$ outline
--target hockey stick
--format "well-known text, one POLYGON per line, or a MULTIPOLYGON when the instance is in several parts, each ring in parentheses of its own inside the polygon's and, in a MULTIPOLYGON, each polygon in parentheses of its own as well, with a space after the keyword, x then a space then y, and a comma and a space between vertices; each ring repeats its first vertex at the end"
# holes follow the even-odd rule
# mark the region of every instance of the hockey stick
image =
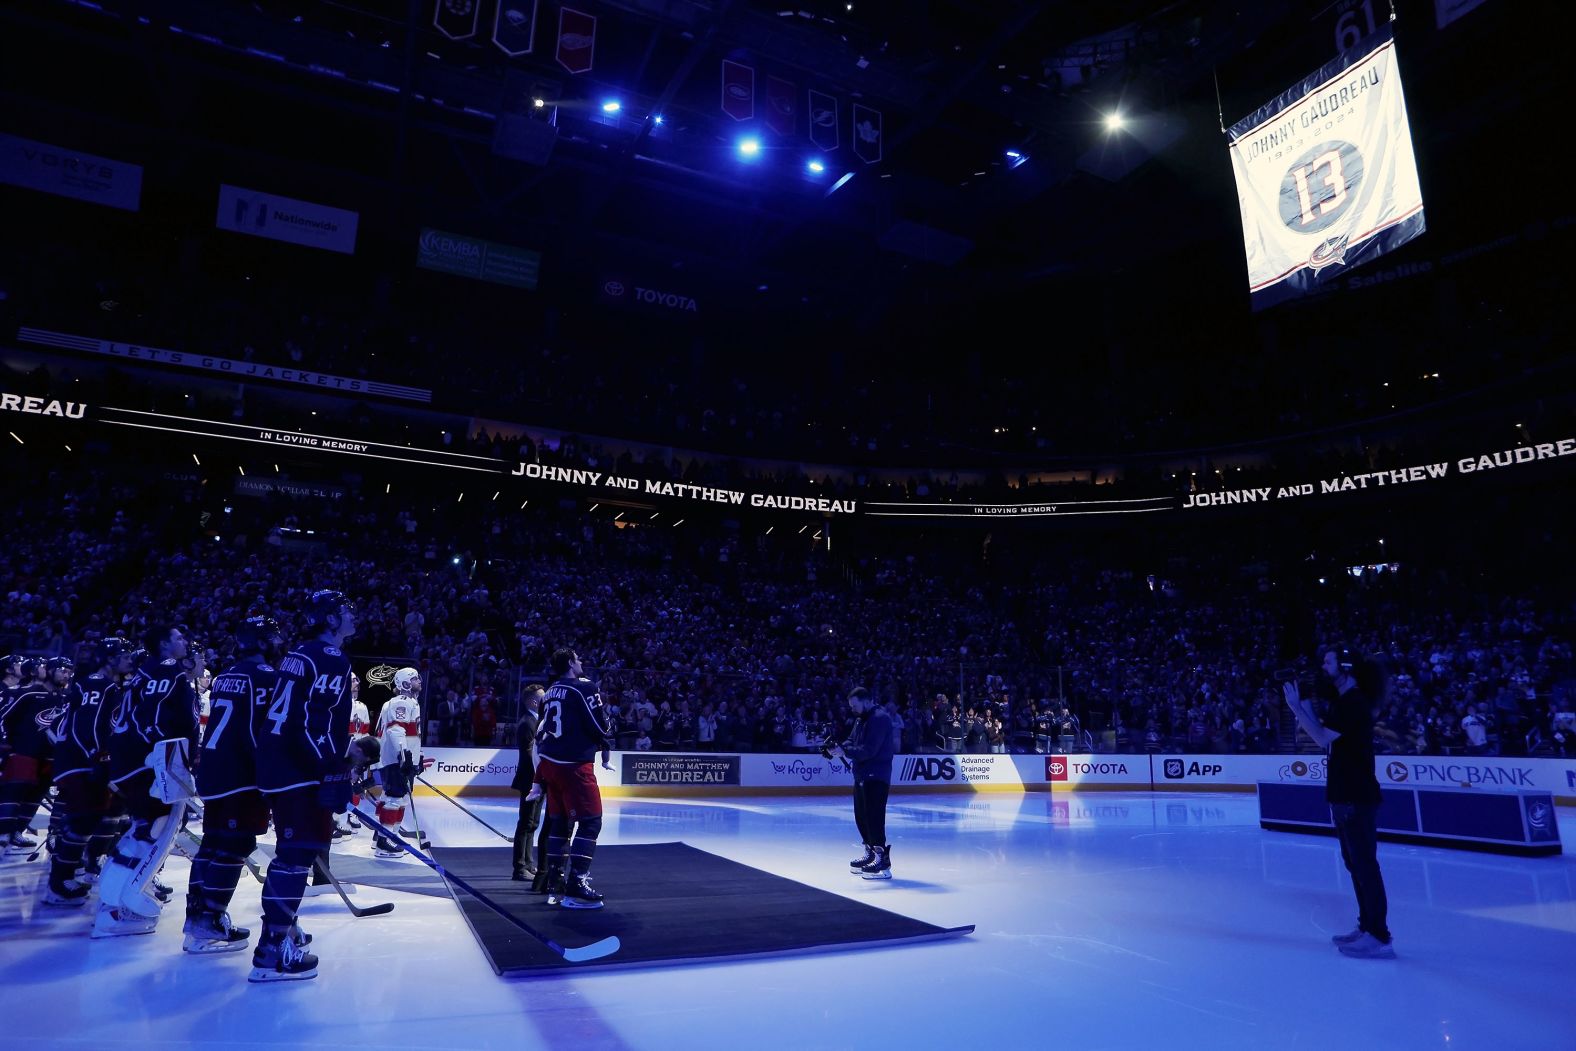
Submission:
MULTIPOLYGON (((571 963, 583 962, 601 958, 617 952, 621 946, 617 936, 611 936, 582 947, 565 947, 546 937, 459 877, 450 873, 438 862, 422 853, 392 830, 385 828, 383 834, 448 881, 571 963)), ((354 806, 351 811, 364 821, 371 820, 354 806)))
POLYGON ((513 837, 504 834, 492 826, 471 810, 462 805, 455 799, 422 777, 418 775, 417 780, 469 816, 501 838, 512 843, 513 837))
POLYGON ((415 827, 412 833, 407 833, 415 836, 419 847, 423 850, 432 850, 432 844, 426 835, 416 811, 414 792, 408 796, 408 805, 411 815, 412 823, 415 827))
POLYGON ((395 904, 391 902, 363 908, 355 905, 348 896, 341 883, 319 856, 313 860, 314 869, 328 879, 352 915, 359 918, 389 914, 395 908, 395 904))
MULTIPOLYGON (((49 844, 49 835, 46 827, 44 836, 36 847, 25 859, 24 864, 30 864, 38 860, 49 844)), ((39 808, 50 813, 52 820, 54 815, 54 806, 47 795, 39 801, 39 808)), ((27 824, 22 831, 27 831, 31 825, 31 818, 27 824)))

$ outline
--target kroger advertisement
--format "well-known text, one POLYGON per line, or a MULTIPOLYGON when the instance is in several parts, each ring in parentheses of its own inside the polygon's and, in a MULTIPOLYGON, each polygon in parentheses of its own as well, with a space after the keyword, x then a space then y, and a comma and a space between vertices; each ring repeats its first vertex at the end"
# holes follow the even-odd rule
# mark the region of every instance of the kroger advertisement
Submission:
MULTIPOLYGON (((1251 790, 1258 782, 1275 781, 1321 784, 1327 779, 1327 757, 1320 755, 1130 755, 1124 754, 992 755, 895 755, 892 782, 895 790, 929 788, 980 791, 1070 790, 1085 789, 1183 791, 1251 790)), ((624 789, 640 792, 803 792, 851 789, 852 775, 848 764, 813 753, 749 754, 628 752, 613 754, 608 768, 596 763, 598 783, 613 795, 624 789)), ((1417 787, 1473 787, 1489 792, 1541 791, 1576 799, 1576 760, 1382 755, 1376 758, 1376 773, 1382 785, 1417 787)), ((430 748, 425 753, 436 761, 424 776, 434 787, 486 794, 507 793, 519 764, 516 749, 430 748)))

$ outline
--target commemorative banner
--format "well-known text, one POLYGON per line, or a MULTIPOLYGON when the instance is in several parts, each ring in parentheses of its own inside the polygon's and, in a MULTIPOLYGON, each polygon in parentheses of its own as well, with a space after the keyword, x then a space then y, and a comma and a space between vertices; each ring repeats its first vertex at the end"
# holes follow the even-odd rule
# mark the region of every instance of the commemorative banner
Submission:
POLYGON ((0 183, 76 199, 134 212, 139 210, 142 170, 140 166, 0 132, 0 183))
POLYGON ((223 230, 347 254, 354 254, 359 213, 256 190, 220 184, 216 226, 223 230))
POLYGON ((740 786, 741 756, 713 754, 679 754, 640 752, 623 752, 620 758, 619 770, 622 784, 626 786, 740 786))
POLYGON ((1231 128, 1229 150, 1239 196, 1251 302, 1255 310, 1311 292, 1419 236, 1425 229, 1422 198, 1393 39, 1387 24, 1380 32, 1304 79, 1231 128))

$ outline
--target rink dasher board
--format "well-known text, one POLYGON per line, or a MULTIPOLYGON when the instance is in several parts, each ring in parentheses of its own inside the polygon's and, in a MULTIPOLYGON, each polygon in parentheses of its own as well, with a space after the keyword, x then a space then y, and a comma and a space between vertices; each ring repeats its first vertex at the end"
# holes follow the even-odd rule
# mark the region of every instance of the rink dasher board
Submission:
MULTIPOLYGON (((1296 755, 1065 754, 901 755, 893 757, 893 793, 1081 791, 1253 792, 1261 782, 1323 785, 1327 775, 1327 757, 1322 754, 1296 755)), ((595 765, 599 786, 608 797, 839 794, 852 790, 852 774, 847 764, 812 753, 614 752, 610 758, 611 770, 595 765)), ((1576 759, 1378 755, 1374 772, 1382 787, 1465 788, 1489 792, 1541 791, 1550 793, 1557 805, 1576 805, 1576 759)), ((514 748, 427 748, 424 754, 437 760, 424 776, 431 785, 451 795, 512 797, 518 758, 514 748)), ((432 789, 417 785, 417 795, 432 795, 432 789)))

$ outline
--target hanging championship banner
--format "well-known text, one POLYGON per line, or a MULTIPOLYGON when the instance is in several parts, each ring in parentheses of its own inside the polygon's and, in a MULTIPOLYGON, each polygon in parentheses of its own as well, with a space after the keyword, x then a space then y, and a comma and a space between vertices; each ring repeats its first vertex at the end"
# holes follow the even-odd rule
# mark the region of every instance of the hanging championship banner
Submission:
POLYGON ((857 104, 853 105, 853 134, 855 155, 867 164, 882 161, 883 152, 882 112, 857 104))
POLYGON ((560 9, 559 30, 555 56, 558 63, 570 73, 575 74, 588 72, 593 68, 597 17, 583 12, 565 7, 560 9))
POLYGON ((754 115, 754 88, 755 72, 753 68, 730 60, 723 60, 721 64, 721 107, 724 113, 737 121, 750 120, 754 115))
POLYGON ((766 93, 766 124, 771 131, 779 135, 790 136, 796 133, 796 87, 793 83, 771 75, 767 78, 766 93))
POLYGON ((1388 24, 1378 33, 1233 126, 1229 134, 1231 159, 1239 195, 1252 306, 1257 309, 1310 292, 1420 235, 1425 229, 1423 205, 1393 41, 1388 24))
POLYGON ((464 40, 475 36, 478 27, 479 9, 478 0, 436 0, 433 23, 438 30, 451 40, 464 40))
POLYGON ((839 148, 840 142, 837 100, 831 96, 811 89, 808 93, 809 132, 812 143, 824 151, 833 151, 839 148))
POLYGON ((532 53, 539 0, 499 0, 493 27, 492 40, 502 51, 511 57, 518 57, 532 53))

